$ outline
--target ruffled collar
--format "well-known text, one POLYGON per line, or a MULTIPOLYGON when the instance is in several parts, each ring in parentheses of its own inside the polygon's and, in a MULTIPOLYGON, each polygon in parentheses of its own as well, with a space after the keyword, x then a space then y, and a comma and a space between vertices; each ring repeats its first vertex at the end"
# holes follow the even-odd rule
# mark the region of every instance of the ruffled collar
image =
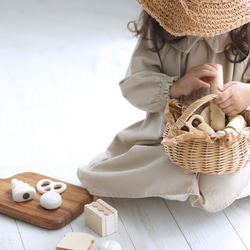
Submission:
POLYGON ((213 37, 205 38, 202 37, 188 36, 180 41, 171 45, 171 46, 180 51, 184 53, 189 53, 191 49, 195 46, 197 42, 201 41, 205 41, 209 46, 214 53, 220 53, 224 51, 225 50, 225 46, 231 42, 231 40, 230 33, 227 33, 213 37))

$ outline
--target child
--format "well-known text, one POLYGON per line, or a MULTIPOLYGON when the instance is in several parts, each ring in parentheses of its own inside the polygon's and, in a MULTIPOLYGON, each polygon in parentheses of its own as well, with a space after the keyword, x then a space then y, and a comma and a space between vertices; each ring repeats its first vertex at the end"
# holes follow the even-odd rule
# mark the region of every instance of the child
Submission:
POLYGON ((234 116, 250 105, 250 75, 249 56, 250 38, 250 0, 170 0, 137 0, 144 7, 139 22, 132 22, 135 31, 139 38, 127 72, 126 78, 119 83, 124 96, 131 104, 140 109, 146 111, 145 119, 120 132, 114 139, 106 151, 95 159, 88 165, 78 169, 78 177, 91 194, 96 196, 137 198, 154 196, 183 201, 189 198, 191 205, 202 208, 211 212, 217 212, 227 207, 236 199, 250 195, 250 169, 249 165, 238 173, 217 176, 194 173, 183 169, 171 162, 164 152, 161 142, 166 123, 163 112, 168 101, 172 98, 183 100, 192 94, 207 95, 210 87, 209 80, 218 75, 215 63, 223 66, 224 81, 225 85, 220 88, 221 93, 213 102, 219 106, 223 112, 230 116, 234 116))

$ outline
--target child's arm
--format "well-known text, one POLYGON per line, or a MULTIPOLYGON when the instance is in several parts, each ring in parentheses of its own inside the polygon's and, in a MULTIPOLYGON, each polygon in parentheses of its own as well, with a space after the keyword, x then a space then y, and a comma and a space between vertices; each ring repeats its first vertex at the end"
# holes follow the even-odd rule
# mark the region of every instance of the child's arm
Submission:
POLYGON ((218 106, 226 115, 230 116, 234 116, 241 112, 242 111, 249 105, 250 105, 250 84, 240 82, 232 81, 231 81, 220 87, 219 86, 219 91, 221 91, 221 93, 213 102, 213 103, 218 105, 218 106))
POLYGON ((170 99, 169 87, 180 77, 177 75, 168 75, 164 72, 161 57, 158 53, 150 51, 147 47, 149 46, 152 47, 152 44, 149 44, 149 41, 141 39, 143 40, 139 40, 136 48, 132 56, 130 64, 125 78, 120 83, 120 87, 123 95, 131 104, 139 109, 149 112, 156 112, 163 111, 167 103, 170 99))

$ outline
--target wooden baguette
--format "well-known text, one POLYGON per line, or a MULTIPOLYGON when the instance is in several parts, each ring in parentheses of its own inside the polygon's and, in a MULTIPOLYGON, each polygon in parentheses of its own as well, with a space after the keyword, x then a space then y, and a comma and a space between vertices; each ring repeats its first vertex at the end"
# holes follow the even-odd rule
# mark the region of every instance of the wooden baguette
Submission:
MULTIPOLYGON (((225 127, 225 115, 222 111, 217 105, 210 103, 210 125, 215 131, 219 131, 224 129, 225 127)), ((212 79, 210 83, 210 93, 213 94, 219 94, 218 86, 223 85, 223 72, 222 65, 218 64, 217 63, 218 69, 218 76, 212 79)))

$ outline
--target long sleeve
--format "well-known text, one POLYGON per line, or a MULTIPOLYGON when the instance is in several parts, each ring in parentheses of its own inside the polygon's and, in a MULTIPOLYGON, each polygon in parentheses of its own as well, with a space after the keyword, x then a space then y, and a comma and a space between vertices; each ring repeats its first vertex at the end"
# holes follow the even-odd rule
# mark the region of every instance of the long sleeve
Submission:
POLYGON ((149 41, 139 40, 131 59, 131 61, 125 78, 120 83, 120 87, 123 95, 131 104, 140 109, 149 112, 156 112, 163 111, 170 97, 169 92, 169 88, 178 77, 176 76, 167 76, 163 71, 162 62, 159 53, 153 52, 148 49, 147 48, 149 41))

